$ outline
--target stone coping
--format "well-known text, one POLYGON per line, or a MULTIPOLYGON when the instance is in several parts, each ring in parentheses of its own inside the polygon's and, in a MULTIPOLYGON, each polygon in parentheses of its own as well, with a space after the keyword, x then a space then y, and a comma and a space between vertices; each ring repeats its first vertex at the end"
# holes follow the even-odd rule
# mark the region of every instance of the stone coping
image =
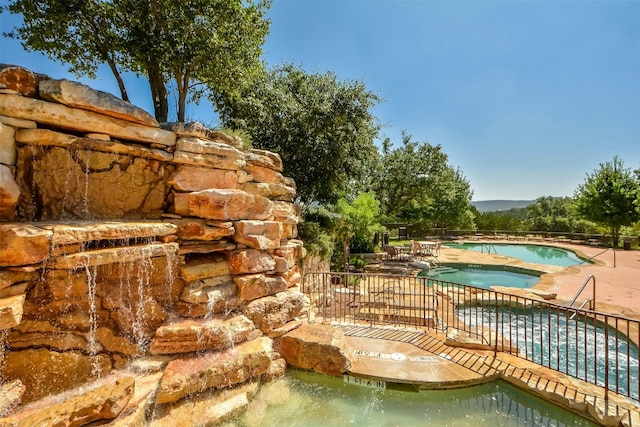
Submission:
POLYGON ((482 270, 495 271, 500 271, 517 273, 540 277, 545 272, 537 269, 528 268, 520 266, 507 265, 493 264, 483 264, 473 263, 457 262, 453 263, 449 262, 443 262, 439 264, 441 267, 464 268, 473 268, 482 270))

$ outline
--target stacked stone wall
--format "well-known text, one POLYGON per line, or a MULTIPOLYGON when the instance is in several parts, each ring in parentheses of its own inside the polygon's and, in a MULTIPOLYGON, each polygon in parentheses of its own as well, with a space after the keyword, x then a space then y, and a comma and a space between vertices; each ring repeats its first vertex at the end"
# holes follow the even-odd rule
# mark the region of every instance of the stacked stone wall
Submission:
POLYGON ((108 420, 113 425, 199 425, 218 422, 243 410, 261 382, 282 376, 286 363, 273 348, 271 340, 296 327, 308 304, 300 291, 303 247, 296 234, 301 215, 294 202, 295 182, 282 175, 283 165, 278 154, 244 147, 240 139, 193 124, 159 124, 144 111, 114 97, 71 81, 51 79, 20 67, 5 66, 0 68, 0 418, 0 425, 25 425, 45 419, 52 424, 81 425, 108 420), (190 409, 204 400, 208 408, 197 415, 190 409))

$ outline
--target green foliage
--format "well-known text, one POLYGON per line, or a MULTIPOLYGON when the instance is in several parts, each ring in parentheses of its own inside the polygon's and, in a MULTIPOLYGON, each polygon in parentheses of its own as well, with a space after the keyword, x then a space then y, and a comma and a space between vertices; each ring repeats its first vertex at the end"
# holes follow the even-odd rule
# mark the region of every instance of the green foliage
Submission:
POLYGON ((79 75, 94 75, 99 65, 107 64, 118 82, 123 99, 127 99, 120 72, 129 71, 145 75, 149 83, 156 117, 161 123, 168 120, 168 85, 172 81, 177 94, 178 121, 184 121, 187 97, 196 102, 208 91, 235 94, 242 83, 262 73, 261 48, 269 29, 269 22, 265 17, 270 1, 260 0, 256 3, 250 0, 157 0, 151 1, 129 0, 10 0, 6 10, 23 15, 24 25, 6 35, 21 40, 25 48, 44 52, 52 59, 69 64, 71 71, 79 75))
POLYGON ((640 178, 629 169, 625 168, 621 159, 615 156, 612 162, 601 163, 597 170, 586 176, 584 184, 580 185, 576 191, 576 205, 579 212, 587 219, 608 226, 611 232, 614 246, 618 245, 620 227, 632 224, 640 219, 640 178))
POLYGON ((379 204, 374 195, 370 193, 361 193, 350 203, 346 199, 340 198, 334 208, 334 211, 338 216, 334 232, 336 242, 342 242, 342 247, 343 263, 347 265, 348 257, 348 250, 352 239, 362 242, 372 241, 375 233, 384 230, 380 223, 379 204))
POLYGON ((375 248, 374 249, 373 239, 371 238, 360 236, 353 236, 350 240, 349 244, 349 249, 350 253, 373 253, 375 248))
POLYGON ((419 227, 444 228, 463 227, 468 228, 473 227, 474 216, 470 204, 472 193, 468 182, 460 170, 450 166, 441 146, 433 146, 427 143, 418 143, 411 140, 411 136, 403 133, 402 147, 392 148, 390 139, 384 140, 381 162, 375 187, 377 196, 381 202, 383 215, 387 221, 412 223, 419 227))
POLYGON ((311 254, 318 255, 324 259, 330 259, 333 253, 334 246, 334 242, 329 230, 323 227, 317 222, 306 220, 299 224, 298 227, 299 238, 303 240, 305 249, 311 254))
POLYGON ((378 158, 378 153, 373 141, 378 131, 377 119, 368 111, 380 101, 377 96, 367 90, 361 81, 341 81, 331 72, 323 74, 310 74, 292 65, 283 65, 271 69, 263 80, 254 80, 252 86, 244 88, 241 96, 232 96, 224 92, 214 94, 213 100, 219 112, 222 123, 226 126, 245 129, 251 134, 254 146, 281 154, 285 169, 284 173, 296 181, 298 198, 303 202, 335 203, 340 195, 353 195, 366 186, 370 171, 374 168, 378 158))
POLYGON ((526 208, 514 208, 505 211, 489 212, 475 212, 475 222, 478 230, 506 231, 516 231, 523 230, 522 222, 526 217, 526 208))
POLYGON ((354 267, 356 271, 364 271, 364 269, 366 265, 366 261, 362 258, 361 257, 356 255, 352 255, 349 259, 349 264, 354 267))
POLYGON ((542 231, 571 232, 575 231, 575 222, 577 218, 577 214, 574 201, 570 198, 541 197, 536 200, 526 208, 527 216, 525 223, 525 228, 529 230, 542 231))
POLYGON ((345 260, 344 243, 339 240, 333 240, 334 247, 332 252, 330 265, 331 271, 344 271, 346 262, 345 260))
POLYGON ((10 0, 2 9, 14 14, 23 15, 23 25, 2 35, 20 40, 23 47, 28 50, 41 51, 53 60, 68 64, 69 70, 79 76, 84 75, 95 79, 99 65, 107 64, 116 78, 123 100, 129 100, 120 73, 125 59, 122 53, 128 48, 124 45, 123 31, 116 25, 118 12, 115 3, 96 0, 10 0))
POLYGON ((336 235, 343 240, 349 240, 355 237, 365 240, 372 240, 375 233, 382 230, 380 223, 380 217, 379 204, 375 197, 372 193, 360 193, 351 203, 342 198, 338 200, 334 210, 339 216, 335 230, 336 235))

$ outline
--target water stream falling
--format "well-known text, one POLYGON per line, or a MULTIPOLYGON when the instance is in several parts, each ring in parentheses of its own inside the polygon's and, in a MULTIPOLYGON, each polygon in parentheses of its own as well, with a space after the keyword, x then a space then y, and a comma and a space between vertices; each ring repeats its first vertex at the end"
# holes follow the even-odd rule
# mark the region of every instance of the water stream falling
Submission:
MULTIPOLYGON (((85 272, 88 289, 89 313, 89 329, 88 334, 89 352, 91 356, 95 356, 98 352, 99 346, 96 341, 96 332, 98 325, 96 305, 96 301, 97 285, 96 281, 97 275, 97 268, 94 266, 90 266, 90 261, 89 257, 85 257, 85 272)), ((92 366, 92 374, 97 377, 101 369, 95 357, 92 366)), ((69 274, 73 274, 71 271, 69 274)))
MULTIPOLYGON (((151 284, 150 278, 153 266, 150 248, 147 245, 140 248, 142 255, 137 263, 137 273, 132 277, 136 282, 136 296, 130 300, 134 305, 133 309, 134 313, 133 318, 133 335, 139 348, 143 349, 148 343, 149 339, 146 327, 142 321, 146 316, 144 311, 148 301, 151 297, 148 295, 151 284)), ((155 305, 150 305, 152 311, 155 309, 155 305)))

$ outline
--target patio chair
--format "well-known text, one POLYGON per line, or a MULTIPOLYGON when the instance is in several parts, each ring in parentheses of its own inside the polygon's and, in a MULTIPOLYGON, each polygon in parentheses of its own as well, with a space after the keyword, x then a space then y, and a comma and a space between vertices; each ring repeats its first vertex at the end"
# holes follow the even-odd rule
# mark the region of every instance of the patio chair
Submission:
POLYGON ((399 260, 403 258, 404 258, 405 252, 404 254, 404 249, 400 247, 388 246, 388 245, 383 247, 383 248, 387 254, 389 260, 399 260))

